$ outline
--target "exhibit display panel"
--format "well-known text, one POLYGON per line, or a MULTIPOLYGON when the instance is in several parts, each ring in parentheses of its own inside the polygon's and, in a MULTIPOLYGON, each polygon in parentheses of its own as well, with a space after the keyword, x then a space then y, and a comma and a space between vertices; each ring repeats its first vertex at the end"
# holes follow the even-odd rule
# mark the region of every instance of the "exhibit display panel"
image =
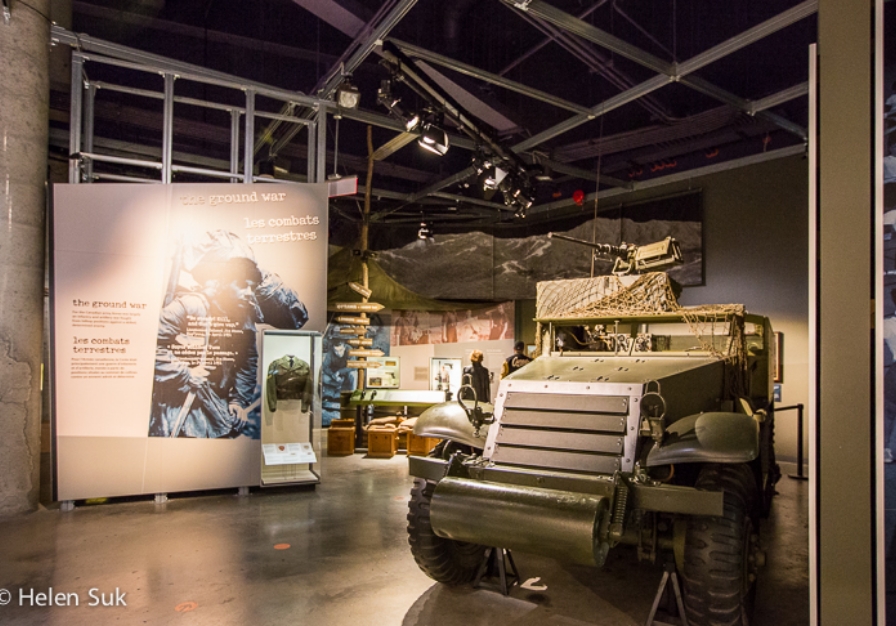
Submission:
POLYGON ((400 385, 400 359, 397 357, 385 356, 383 357, 367 357, 367 362, 379 364, 376 366, 368 366, 368 371, 366 384, 367 388, 399 389, 400 385))
POLYGON ((462 383, 462 373, 463 367, 461 358, 430 358, 430 390, 446 392, 446 397, 455 397, 462 383))
POLYGON ((309 333, 302 331, 265 330, 262 339, 262 370, 264 374, 262 393, 265 400, 262 410, 261 437, 262 444, 261 481, 264 486, 295 483, 320 483, 321 420, 320 383, 320 364, 322 360, 322 337, 320 333, 309 333))
POLYGON ((141 185, 108 184, 100 185, 55 185, 52 221, 51 336, 57 500, 259 485, 262 397, 261 336, 265 328, 323 332, 326 321, 327 185, 205 184, 141 185))

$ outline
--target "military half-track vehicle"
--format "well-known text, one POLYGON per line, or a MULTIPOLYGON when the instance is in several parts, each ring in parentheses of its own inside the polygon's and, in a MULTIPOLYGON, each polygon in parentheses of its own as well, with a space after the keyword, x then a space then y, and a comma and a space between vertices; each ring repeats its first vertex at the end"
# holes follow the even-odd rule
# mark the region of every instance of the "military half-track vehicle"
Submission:
POLYGON ((757 574, 765 558, 758 543, 758 523, 768 513, 779 471, 774 459, 772 402, 774 343, 768 318, 747 314, 739 304, 680 308, 665 272, 538 283, 536 360, 500 381, 493 407, 470 400, 435 405, 419 417, 414 433, 443 439, 429 457, 410 457, 410 473, 415 477, 408 513, 409 543, 417 564, 433 579, 449 585, 471 583, 488 547, 499 547, 601 566, 610 550, 623 543, 636 547, 631 552, 648 561, 673 558, 680 576, 689 624, 699 626, 748 625, 757 574))

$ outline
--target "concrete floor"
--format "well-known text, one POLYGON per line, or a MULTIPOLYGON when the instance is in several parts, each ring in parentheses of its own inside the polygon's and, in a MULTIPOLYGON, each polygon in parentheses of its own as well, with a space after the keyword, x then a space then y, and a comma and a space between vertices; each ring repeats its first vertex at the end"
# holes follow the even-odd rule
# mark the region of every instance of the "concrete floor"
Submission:
MULTIPOLYGON (((522 578, 532 589, 513 588, 508 598, 486 589, 450 588, 434 583, 418 570, 406 544, 405 515, 410 483, 405 456, 383 461, 358 456, 323 459, 323 482, 314 489, 260 490, 240 498, 233 492, 173 498, 158 506, 151 499, 80 506, 70 513, 51 508, 0 523, 0 605, 9 596, 12 602, 0 607, 0 624, 209 624, 408 626, 500 626, 573 625, 633 626, 645 624, 662 571, 660 567, 636 562, 631 548, 616 548, 603 570, 560 564, 552 560, 519 553, 513 555, 522 578), (20 593, 47 593, 51 587, 80 606, 27 606, 20 606, 20 593), (89 606, 94 596, 113 603, 116 589, 124 593, 125 606, 89 606)), ((763 523, 762 538, 769 560, 759 580, 756 625, 801 626, 808 624, 807 521, 808 484, 783 477, 771 519, 763 523)))

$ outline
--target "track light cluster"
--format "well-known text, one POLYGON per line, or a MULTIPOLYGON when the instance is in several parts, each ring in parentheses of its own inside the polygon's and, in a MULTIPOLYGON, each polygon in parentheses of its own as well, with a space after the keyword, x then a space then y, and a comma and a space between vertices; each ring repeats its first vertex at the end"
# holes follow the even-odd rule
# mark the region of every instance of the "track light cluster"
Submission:
POLYGON ((401 98, 394 94, 392 88, 392 79, 382 80, 377 96, 378 102, 387 108, 392 116, 403 124, 407 132, 420 132, 420 136, 417 142, 420 147, 439 156, 446 154, 450 146, 448 135, 444 128, 444 122, 437 123, 435 114, 430 111, 424 116, 419 113, 406 111, 400 104, 401 98))
POLYGON ((527 211, 534 203, 535 194, 530 175, 514 163, 509 163, 492 155, 477 154, 473 159, 472 164, 475 170, 478 182, 487 198, 496 191, 501 191, 504 202, 507 207, 514 209, 516 217, 525 217, 527 211))

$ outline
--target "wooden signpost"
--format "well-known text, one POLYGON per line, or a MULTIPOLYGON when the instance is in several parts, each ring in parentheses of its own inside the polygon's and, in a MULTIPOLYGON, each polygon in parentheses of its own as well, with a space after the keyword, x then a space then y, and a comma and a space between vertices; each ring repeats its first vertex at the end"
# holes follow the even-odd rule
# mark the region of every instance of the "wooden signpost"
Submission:
POLYGON ((340 334, 349 335, 363 335, 368 332, 369 328, 361 326, 347 326, 345 327, 341 327, 339 331, 340 334))
POLYGON ((385 308, 382 304, 370 302, 339 302, 335 304, 337 311, 375 313, 385 308))
POLYGON ((351 368, 362 369, 373 369, 381 367, 383 365, 379 362, 377 362, 354 360, 350 360, 346 362, 347 367, 351 368))
POLYGON ((372 290, 371 290, 356 282, 348 282, 348 286, 353 290, 358 293, 365 298, 369 298, 372 294, 372 290))
POLYGON ((350 316, 337 316, 336 320, 338 323, 354 325, 363 326, 370 326, 370 319, 366 318, 350 316))
POLYGON ((348 355, 352 357, 379 357, 384 356, 385 353, 381 350, 377 349, 354 349, 348 351, 348 355))

